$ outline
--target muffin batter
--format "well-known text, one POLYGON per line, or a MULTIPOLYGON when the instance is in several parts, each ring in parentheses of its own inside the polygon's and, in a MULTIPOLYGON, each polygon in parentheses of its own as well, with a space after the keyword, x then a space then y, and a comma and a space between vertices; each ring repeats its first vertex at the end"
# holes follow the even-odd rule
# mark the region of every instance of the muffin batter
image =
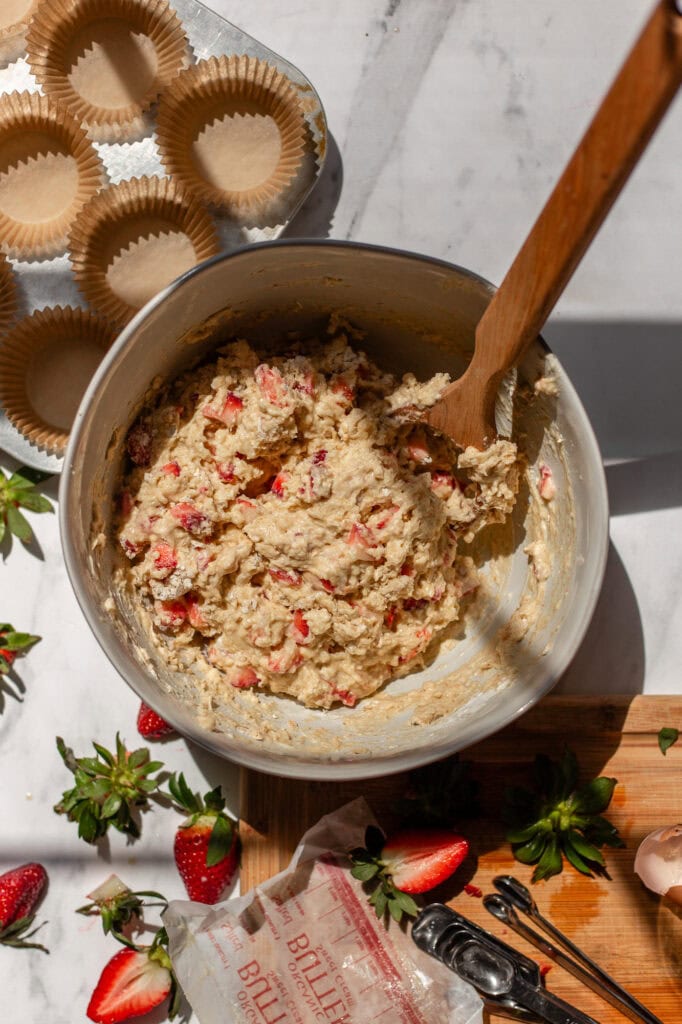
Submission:
POLYGON ((328 708, 339 702, 351 706, 391 679, 421 667, 460 612, 460 601, 478 585, 472 559, 457 549, 487 523, 501 522, 513 507, 518 481, 517 447, 500 440, 483 453, 471 448, 462 453, 400 412, 432 406, 450 378, 443 373, 422 384, 409 374, 398 382, 349 345, 347 325, 332 321, 329 341, 294 345, 284 356, 264 356, 243 340, 229 343, 216 361, 183 375, 133 426, 126 441, 132 465, 121 498, 120 543, 129 561, 118 573, 118 584, 128 592, 166 661, 175 666, 218 669, 227 687, 260 688, 291 696, 311 707, 328 708))

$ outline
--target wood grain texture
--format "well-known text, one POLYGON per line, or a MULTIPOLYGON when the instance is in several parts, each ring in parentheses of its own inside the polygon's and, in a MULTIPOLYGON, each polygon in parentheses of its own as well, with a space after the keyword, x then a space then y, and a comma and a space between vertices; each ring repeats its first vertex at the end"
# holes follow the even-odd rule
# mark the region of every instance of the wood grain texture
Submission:
POLYGON ((659 0, 499 288, 477 326, 475 354, 465 374, 447 388, 426 416, 432 426, 452 436, 462 447, 471 444, 483 449, 495 439, 495 401, 502 375, 519 361, 528 346, 536 338, 593 238, 606 217, 682 82, 682 17, 674 11, 672 0, 659 0))
MULTIPOLYGON (((563 874, 532 888, 540 910, 667 1024, 682 1020, 682 917, 646 891, 631 870, 637 846, 644 835, 660 825, 682 820, 682 741, 662 756, 656 737, 661 726, 682 727, 682 697, 567 698, 549 696, 512 725, 465 752, 481 785, 481 802, 485 816, 465 826, 472 848, 467 862, 447 884, 432 894, 542 963, 543 956, 492 918, 483 908, 481 900, 464 894, 463 885, 470 882, 488 892, 495 874, 512 873, 529 885, 531 869, 514 861, 498 818, 504 787, 512 782, 528 782, 528 769, 536 752, 559 755, 566 744, 578 754, 582 777, 604 774, 619 778, 608 817, 621 829, 627 848, 606 853, 611 879, 587 879, 568 867, 563 874)), ((322 815, 359 796, 365 796, 384 829, 395 827, 395 802, 406 789, 406 775, 349 783, 310 782, 281 779, 246 770, 242 773, 242 892, 286 867, 301 834, 322 815)), ((604 1024, 619 1024, 628 1019, 555 965, 547 977, 548 987, 604 1024)))

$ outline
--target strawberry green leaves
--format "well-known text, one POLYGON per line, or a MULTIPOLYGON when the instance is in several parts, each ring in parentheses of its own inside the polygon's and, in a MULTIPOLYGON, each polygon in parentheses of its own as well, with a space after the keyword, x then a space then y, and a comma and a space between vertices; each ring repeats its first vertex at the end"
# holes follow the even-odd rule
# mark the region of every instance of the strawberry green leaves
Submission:
POLYGON ((665 727, 660 729, 658 736, 658 743, 662 754, 666 755, 667 750, 676 743, 679 737, 679 731, 675 728, 667 728, 665 727))
POLYGON ((35 490, 36 485, 47 479, 51 475, 22 466, 8 478, 0 469, 0 544, 7 536, 12 535, 26 544, 31 542, 33 535, 31 526, 21 511, 22 508, 35 513, 53 512, 52 502, 35 490))
POLYGON ((374 907, 377 918, 382 919, 387 911, 396 922, 400 922, 404 914, 413 917, 417 915, 419 909, 415 901, 410 895, 399 890, 394 884, 390 873, 380 859, 385 843, 385 838, 381 830, 373 826, 368 826, 365 835, 365 847, 352 850, 350 854, 352 863, 351 876, 364 883, 368 883, 375 879, 377 884, 369 896, 369 902, 374 907))
POLYGON ((10 623, 0 623, 0 676, 9 673, 17 656, 24 654, 27 650, 41 639, 41 637, 16 631, 10 623))
POLYGON ((61 737, 57 737, 57 747, 64 763, 75 777, 75 786, 63 793, 62 800, 54 806, 55 813, 66 814, 69 820, 78 822, 78 835, 87 842, 93 843, 106 834, 109 826, 136 839, 140 834, 139 827, 133 815, 135 809, 146 810, 149 795, 158 789, 159 780, 153 775, 163 767, 163 762, 150 760, 150 751, 143 747, 129 753, 117 733, 115 754, 93 742, 98 757, 75 757, 73 751, 67 747, 61 737))
POLYGON ((558 874, 563 870, 564 857, 577 870, 585 875, 606 874, 606 863, 600 848, 604 846, 620 847, 624 845, 616 828, 603 815, 610 803, 617 780, 600 776, 578 787, 578 764, 574 754, 567 750, 559 762, 542 755, 536 757, 533 770, 535 785, 534 792, 517 786, 506 791, 503 818, 510 827, 505 838, 513 845, 514 857, 523 863, 536 865, 532 878, 533 883, 558 874))

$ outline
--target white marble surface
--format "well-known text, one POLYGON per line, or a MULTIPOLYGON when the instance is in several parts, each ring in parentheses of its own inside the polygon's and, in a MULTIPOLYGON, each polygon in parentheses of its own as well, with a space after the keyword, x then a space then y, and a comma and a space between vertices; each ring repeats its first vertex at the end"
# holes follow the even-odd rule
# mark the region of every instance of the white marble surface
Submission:
MULTIPOLYGON (((318 0, 314 5, 262 0, 211 0, 210 6, 300 66, 316 84, 325 105, 335 143, 323 180, 290 232, 345 237, 417 250, 463 264, 498 282, 650 6, 650 0, 468 0, 318 0)), ((612 510, 611 549, 604 590, 592 628, 560 687, 571 692, 679 693, 682 631, 678 628, 682 566, 682 406, 677 399, 682 362, 681 327, 682 106, 678 99, 569 288, 545 332, 569 370, 593 419, 606 461, 612 510)), ((114 949, 96 924, 73 915, 87 891, 115 868, 130 884, 183 895, 169 852, 177 818, 170 812, 152 811, 144 820, 143 840, 130 847, 118 836, 98 851, 76 840, 75 828, 50 810, 69 780, 53 745, 57 733, 83 754, 93 737, 111 742, 116 729, 133 744, 137 701, 109 665, 84 622, 64 572, 55 517, 32 517, 40 548, 4 550, 0 568, 0 618, 42 635, 44 641, 18 666, 21 680, 5 698, 0 717, 0 871, 32 858, 45 863, 52 883, 39 915, 49 922, 42 933, 53 954, 0 950, 0 987, 5 1017, 19 1024, 79 1024, 99 969, 114 949)), ((177 740, 163 746, 161 757, 173 768, 184 769, 194 787, 224 783, 232 810, 237 811, 236 770, 177 740)))

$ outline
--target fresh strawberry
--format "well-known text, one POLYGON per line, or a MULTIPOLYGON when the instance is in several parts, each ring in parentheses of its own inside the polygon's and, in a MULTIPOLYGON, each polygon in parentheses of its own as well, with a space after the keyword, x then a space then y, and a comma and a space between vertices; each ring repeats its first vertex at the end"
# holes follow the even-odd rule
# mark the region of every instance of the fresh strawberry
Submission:
POLYGON ((264 364, 260 364, 253 373, 257 384, 264 396, 270 403, 279 407, 284 407, 287 403, 287 388, 283 378, 279 370, 264 364))
POLYGON ((168 476, 179 477, 181 471, 181 467, 177 461, 173 460, 162 467, 162 472, 168 476))
POLYGON ((211 533, 213 525, 208 516, 202 512, 194 505, 190 502, 185 501, 172 506, 170 510, 171 514, 180 524, 182 528, 193 535, 204 536, 211 533))
POLYGON ((210 404, 203 407, 202 411, 204 416, 210 419, 216 420, 227 425, 232 425, 236 423, 243 409, 244 405, 243 400, 233 392, 228 392, 223 405, 219 408, 210 404))
POLYGON ((170 736, 177 735, 174 727, 167 722, 155 711, 145 703, 141 702, 137 718, 137 729, 141 736, 148 740, 155 741, 162 740, 170 736))
POLYGON ((138 466, 147 466, 150 464, 152 452, 153 436, 150 425, 147 420, 139 420, 130 430, 127 437, 127 451, 132 461, 138 466))
POLYGON ((207 904, 216 903, 233 877, 238 866, 239 844, 237 823, 224 812, 225 803, 219 786, 201 798, 190 790, 182 773, 169 777, 168 785, 172 798, 179 807, 189 812, 189 817, 178 829, 174 843, 174 854, 176 863, 190 899, 207 904))
POLYGON ((378 883, 370 898, 378 917, 383 917, 386 910, 398 922, 404 913, 414 917, 419 910, 411 895, 430 891, 450 877, 467 856, 469 846, 466 839, 450 830, 440 829, 406 829, 398 832, 386 842, 380 829, 370 826, 365 835, 366 848, 358 848, 351 852, 352 867, 351 875, 364 882, 376 878, 378 883))
POLYGON ((87 1017, 97 1024, 115 1024, 146 1014, 163 1003, 173 993, 175 982, 168 953, 160 946, 142 948, 124 948, 114 955, 104 968, 87 1007, 87 1017))
POLYGON ((17 948, 37 948, 47 952, 42 945, 27 941, 37 930, 28 931, 34 919, 34 911, 44 892, 48 879, 47 873, 42 865, 34 861, 20 866, 0 875, 0 943, 17 948))

